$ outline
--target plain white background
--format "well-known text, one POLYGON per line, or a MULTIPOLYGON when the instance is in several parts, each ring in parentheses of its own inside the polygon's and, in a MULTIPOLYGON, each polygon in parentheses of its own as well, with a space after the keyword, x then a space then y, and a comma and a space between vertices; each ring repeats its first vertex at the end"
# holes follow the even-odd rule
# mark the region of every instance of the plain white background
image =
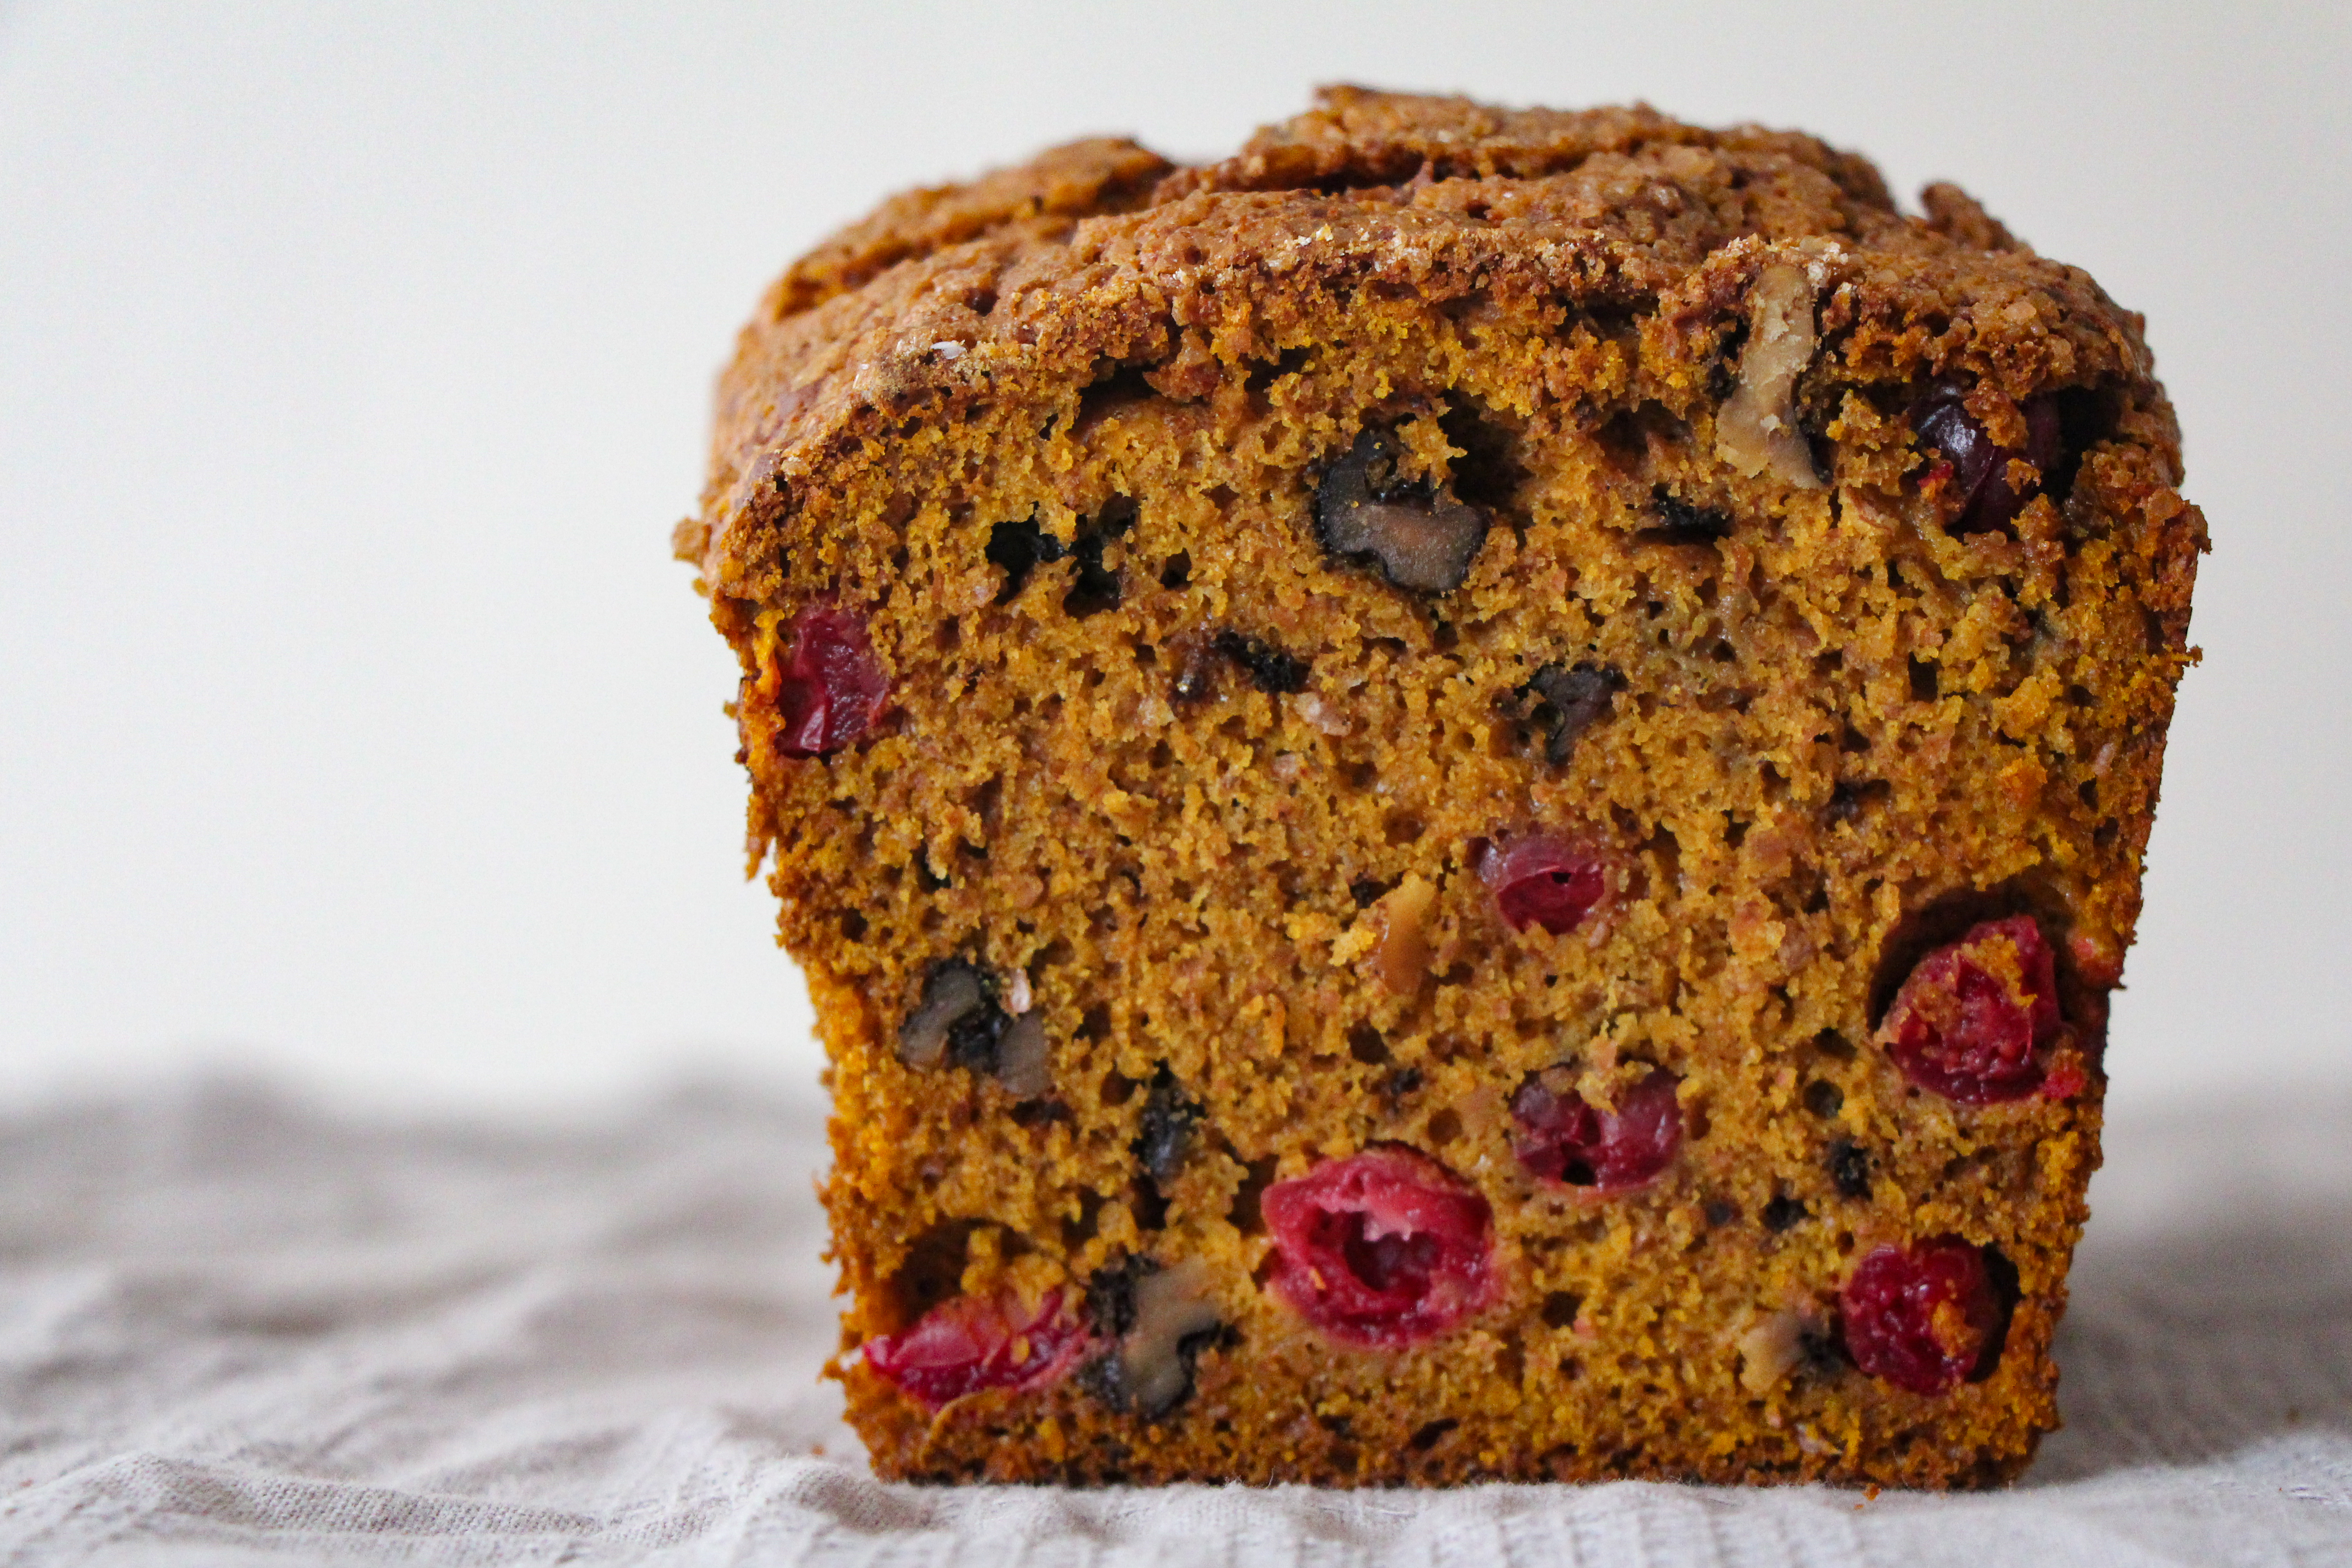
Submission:
POLYGON ((740 318, 789 257, 884 194, 1097 131, 1130 131, 1176 156, 1218 152, 1333 78, 1570 106, 1641 97, 1691 120, 1797 124, 1877 157, 1899 193, 1953 177, 2047 254, 2084 265, 2148 321, 2213 537, 2193 626, 2208 657, 2182 689, 2138 944, 2114 1021, 2114 1093, 2126 1105, 2352 1073, 2352 903, 2341 809, 2352 554, 2347 471, 2347 24, 2337 7, 1738 5, 123 5, 83 0, 0 8, 0 1095, 244 1061, 290 1069, 340 1099, 515 1108, 583 1103, 702 1061, 808 1087, 817 1064, 798 980, 771 943, 768 895, 739 880, 740 783, 724 716, 733 667, 665 544, 698 490, 709 382, 740 318))

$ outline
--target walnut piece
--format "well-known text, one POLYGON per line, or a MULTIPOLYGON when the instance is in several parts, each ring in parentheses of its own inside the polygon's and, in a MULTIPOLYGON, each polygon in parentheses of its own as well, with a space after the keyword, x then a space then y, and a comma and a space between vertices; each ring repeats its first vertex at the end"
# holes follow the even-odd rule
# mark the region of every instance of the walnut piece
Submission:
POLYGON ((1813 287, 1803 268, 1789 263, 1765 267, 1750 290, 1750 329, 1741 357, 1737 388, 1719 412, 1715 431, 1717 455, 1750 478, 1767 473, 1801 490, 1823 488, 1806 438, 1798 425, 1793 402, 1794 385, 1814 354, 1813 287))

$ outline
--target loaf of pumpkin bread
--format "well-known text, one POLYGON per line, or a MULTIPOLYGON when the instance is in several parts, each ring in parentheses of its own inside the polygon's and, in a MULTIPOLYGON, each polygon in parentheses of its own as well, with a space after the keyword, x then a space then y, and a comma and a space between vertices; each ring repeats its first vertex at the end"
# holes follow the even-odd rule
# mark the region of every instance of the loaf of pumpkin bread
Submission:
POLYGON ((1790 131, 1696 129, 1641 108, 1558 113, 1337 89, 1221 163, 1180 168, 1126 141, 1080 141, 971 183, 899 195, 793 266, 761 304, 721 381, 711 482, 676 538, 735 651, 753 867, 772 861, 782 944, 806 972, 830 1065, 835 1164, 824 1190, 846 1304, 837 1375, 877 1470, 888 1478, 1378 1483, 1634 1476, 1972 1487, 2015 1476, 2056 1418, 2052 1343, 2099 1145, 2106 1006, 2130 940, 2204 522, 2180 497, 2178 433, 2134 317, 2079 270, 2040 257, 1949 184, 1906 216, 1868 162, 1790 131))

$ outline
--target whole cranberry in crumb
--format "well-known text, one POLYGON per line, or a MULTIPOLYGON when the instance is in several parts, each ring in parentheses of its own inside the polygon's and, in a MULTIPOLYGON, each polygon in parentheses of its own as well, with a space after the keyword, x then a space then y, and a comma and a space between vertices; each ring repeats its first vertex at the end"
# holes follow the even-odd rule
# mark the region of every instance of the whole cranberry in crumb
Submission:
POLYGON ((1478 868, 1481 878, 1493 892, 1499 913, 1515 932, 1535 924, 1556 936, 1575 928, 1607 894, 1607 864, 1599 855, 1545 834, 1515 839, 1487 852, 1478 868))
POLYGON ((1882 1246, 1855 1266, 1840 1293, 1842 1328, 1847 1353, 1860 1370, 1914 1394, 1938 1395, 1956 1389, 1977 1371, 2001 1328, 2001 1312, 1982 1249, 1948 1236, 1905 1249, 1882 1246))
POLYGON ((1529 1078, 1514 1096, 1510 1109, 1519 1129, 1514 1150, 1522 1166, 1539 1178, 1613 1193, 1633 1190, 1653 1181, 1674 1159, 1684 1131, 1675 1075, 1659 1068, 1623 1092, 1614 1112, 1601 1112, 1572 1092, 1556 1093, 1538 1078, 1529 1078))
POLYGON ((1276 1265, 1269 1286, 1281 1300, 1325 1333, 1347 1345, 1394 1348, 1438 1335, 1487 1305, 1496 1293, 1491 1216, 1487 1203, 1442 1166, 1408 1149, 1381 1145, 1322 1166, 1302 1177, 1271 1186, 1262 1195, 1261 1208, 1276 1247, 1276 1265))
POLYGON ((1974 925, 1956 943, 1934 950, 1919 960, 1897 991, 1877 1035, 1908 1080, 1959 1103, 1980 1104, 2024 1098, 2041 1087, 2045 1073, 2036 1049, 2050 1044, 2063 1030, 2057 1005, 2053 955, 2032 916, 2020 915, 1974 925))
POLYGON ((2031 397, 2019 406, 2028 431, 2023 449, 1996 445, 1981 423, 1967 411, 1959 388, 1938 387, 1915 405, 1910 420, 1919 440, 1939 452, 1950 467, 1952 486, 1961 507, 1952 531, 1975 532, 2000 527, 2013 519, 2057 467, 2062 452, 2062 422, 2055 400, 2046 394, 2031 397), (2020 458, 2032 465, 2040 477, 2019 489, 2011 483, 2010 463, 2020 458))
POLYGON ((803 759, 837 750, 864 734, 878 713, 889 685, 877 662, 862 616, 833 605, 819 605, 804 612, 794 621, 790 652, 779 661, 774 700, 782 724, 775 743, 783 755, 803 759))
POLYGON ((1054 1381, 1079 1360, 1089 1337, 1084 1322, 1062 1312, 1062 1292, 1048 1291, 1033 1312, 1024 1312, 1010 1295, 984 1298, 961 1297, 939 1305, 902 1333, 868 1339, 862 1349, 866 1365, 929 1409, 936 1411, 961 1396, 989 1388, 1028 1388, 1054 1381))

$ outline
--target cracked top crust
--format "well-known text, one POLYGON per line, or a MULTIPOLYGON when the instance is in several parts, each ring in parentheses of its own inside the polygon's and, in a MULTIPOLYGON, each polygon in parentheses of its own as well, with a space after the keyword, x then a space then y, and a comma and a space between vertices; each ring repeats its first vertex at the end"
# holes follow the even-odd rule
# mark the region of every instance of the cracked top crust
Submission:
POLYGON ((1483 295, 1531 295, 1640 331, 1646 389, 1672 406, 1700 395, 1759 275, 1771 266, 1801 266, 1815 288, 1820 349, 1808 377, 1853 382, 1965 378, 2013 399, 2066 385, 2153 383, 2139 317, 2117 307, 2083 270, 2038 257, 1955 185, 1929 185, 1919 217, 1901 214, 1871 163, 1799 132, 1691 127, 1641 106, 1571 111, 1498 110, 1459 98, 1405 95, 1327 88, 1308 112, 1257 132, 1230 159, 1183 169, 1124 139, 1076 141, 970 183, 902 193, 824 242, 772 285, 719 381, 712 465, 699 516, 678 524, 672 544, 711 591, 758 594, 787 520, 815 477, 879 459, 879 437, 922 408, 940 415, 1134 366, 1163 392, 1240 361, 1278 354, 1276 298, 1292 288, 1362 289, 1468 307, 1483 295))

